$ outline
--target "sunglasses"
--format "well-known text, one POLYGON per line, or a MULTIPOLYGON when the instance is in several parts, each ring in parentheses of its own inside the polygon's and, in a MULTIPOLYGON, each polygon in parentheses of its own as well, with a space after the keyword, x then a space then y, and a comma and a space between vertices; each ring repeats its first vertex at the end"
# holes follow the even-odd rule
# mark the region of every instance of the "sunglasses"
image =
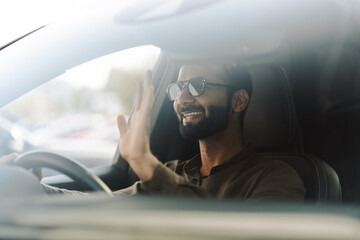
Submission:
POLYGON ((168 96, 171 101, 173 101, 179 98, 182 92, 186 87, 188 91, 188 92, 191 96, 196 97, 202 95, 205 91, 206 85, 216 86, 220 87, 231 88, 235 88, 235 87, 227 85, 208 82, 206 79, 202 78, 194 78, 189 80, 175 83, 169 85, 166 91, 168 96))

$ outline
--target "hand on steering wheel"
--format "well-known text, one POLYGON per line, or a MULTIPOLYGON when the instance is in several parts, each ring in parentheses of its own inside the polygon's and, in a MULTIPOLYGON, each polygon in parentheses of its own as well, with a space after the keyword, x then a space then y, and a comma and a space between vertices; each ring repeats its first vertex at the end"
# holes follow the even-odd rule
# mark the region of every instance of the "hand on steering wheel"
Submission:
POLYGON ((27 169, 41 168, 43 167, 53 169, 58 171, 68 176, 74 180, 78 183, 84 188, 86 188, 97 191, 103 191, 109 195, 112 195, 112 191, 108 187, 100 178, 91 172, 82 164, 76 161, 55 153, 43 151, 33 151, 20 155, 15 161, 15 165, 23 167, 27 169))

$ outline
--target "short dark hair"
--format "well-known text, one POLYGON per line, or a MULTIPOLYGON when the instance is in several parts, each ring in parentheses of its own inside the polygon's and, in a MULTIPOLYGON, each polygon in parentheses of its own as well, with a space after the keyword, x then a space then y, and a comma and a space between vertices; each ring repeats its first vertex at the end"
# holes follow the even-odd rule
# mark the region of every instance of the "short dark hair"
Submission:
MULTIPOLYGON (((233 89, 228 88, 227 91, 228 96, 230 100, 230 102, 235 92, 242 89, 248 92, 249 100, 250 100, 252 93, 252 82, 250 74, 248 70, 247 66, 242 63, 234 63, 236 64, 227 65, 223 65, 224 69, 224 80, 226 84, 236 87, 233 89)), ((242 131, 244 131, 244 120, 248 105, 247 105, 245 109, 240 113, 239 119, 242 131)))

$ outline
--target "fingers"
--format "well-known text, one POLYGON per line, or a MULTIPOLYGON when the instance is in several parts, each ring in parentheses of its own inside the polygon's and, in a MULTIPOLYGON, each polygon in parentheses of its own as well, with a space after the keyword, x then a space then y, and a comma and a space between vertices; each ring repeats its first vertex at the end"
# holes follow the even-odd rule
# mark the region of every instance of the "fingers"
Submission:
POLYGON ((152 72, 151 70, 147 70, 145 74, 145 88, 146 90, 148 86, 149 88, 149 83, 151 86, 152 72))
MULTIPOLYGON (((152 78, 152 74, 151 70, 147 70, 145 74, 145 78, 144 83, 138 82, 137 87, 137 93, 135 111, 132 116, 130 122, 131 120, 131 125, 144 126, 142 127, 148 128, 148 125, 150 125, 150 118, 152 110, 153 102, 154 97, 153 94, 154 89, 151 82, 152 78)), ((123 116, 118 116, 118 125, 120 132, 121 136, 123 136, 127 130, 126 122, 123 116)))
POLYGON ((146 75, 144 85, 145 91, 144 98, 143 102, 145 103, 142 104, 144 108, 144 113, 148 118, 151 114, 153 104, 154 96, 153 90, 154 92, 154 88, 151 81, 151 75, 152 73, 149 69, 146 73, 146 75))
POLYGON ((140 80, 137 84, 137 88, 136 99, 135 111, 138 111, 141 105, 142 100, 143 92, 142 82, 140 80))
POLYGON ((117 122, 120 133, 120 136, 124 136, 124 134, 125 134, 127 130, 127 126, 125 117, 123 115, 119 115, 117 118, 117 122))
POLYGON ((12 153, 8 155, 0 157, 0 165, 9 165, 13 164, 18 157, 19 156, 18 154, 14 152, 15 153, 12 153))
POLYGON ((144 84, 145 93, 144 95, 148 97, 149 94, 153 94, 153 86, 151 81, 152 79, 152 72, 153 71, 149 70, 146 72, 144 84))
POLYGON ((147 70, 145 74, 145 78, 144 83, 143 85, 142 82, 138 82, 137 87, 136 106, 135 108, 137 112, 139 110, 141 106, 149 100, 149 94, 150 90, 152 95, 153 91, 153 88, 151 82, 152 76, 152 72, 151 70, 147 70))

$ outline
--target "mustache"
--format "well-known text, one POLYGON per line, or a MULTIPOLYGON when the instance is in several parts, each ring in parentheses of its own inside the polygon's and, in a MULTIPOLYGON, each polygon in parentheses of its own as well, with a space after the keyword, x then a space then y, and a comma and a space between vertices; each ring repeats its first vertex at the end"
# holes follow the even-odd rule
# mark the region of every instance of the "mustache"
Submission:
POLYGON ((199 111, 204 112, 204 108, 200 106, 196 106, 188 105, 186 106, 179 106, 178 110, 179 112, 180 113, 190 111, 199 111))

